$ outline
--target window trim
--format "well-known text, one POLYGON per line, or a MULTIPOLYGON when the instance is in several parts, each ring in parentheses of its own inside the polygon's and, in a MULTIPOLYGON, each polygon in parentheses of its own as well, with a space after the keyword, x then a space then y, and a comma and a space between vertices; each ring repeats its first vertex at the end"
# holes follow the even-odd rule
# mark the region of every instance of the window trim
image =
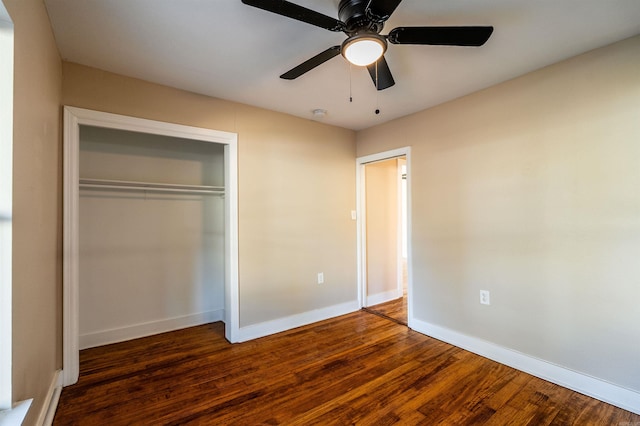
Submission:
POLYGON ((14 28, 13 23, 2 1, 0 0, 0 410, 12 409, 12 260, 12 202, 13 170, 13 89, 14 67, 14 28))

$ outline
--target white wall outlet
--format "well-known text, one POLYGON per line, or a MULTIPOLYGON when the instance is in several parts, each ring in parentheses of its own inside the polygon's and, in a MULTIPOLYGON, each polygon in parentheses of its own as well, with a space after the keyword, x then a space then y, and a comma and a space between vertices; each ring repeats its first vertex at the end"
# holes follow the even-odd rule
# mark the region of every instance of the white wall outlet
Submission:
POLYGON ((351 218, 352 220, 356 220, 357 218, 357 214, 356 210, 352 210, 351 213, 351 218))
POLYGON ((480 303, 486 305, 490 305, 490 292, 487 290, 480 290, 480 303))
POLYGON ((324 282, 324 274, 321 272, 317 274, 317 283, 319 284, 323 284, 324 282))

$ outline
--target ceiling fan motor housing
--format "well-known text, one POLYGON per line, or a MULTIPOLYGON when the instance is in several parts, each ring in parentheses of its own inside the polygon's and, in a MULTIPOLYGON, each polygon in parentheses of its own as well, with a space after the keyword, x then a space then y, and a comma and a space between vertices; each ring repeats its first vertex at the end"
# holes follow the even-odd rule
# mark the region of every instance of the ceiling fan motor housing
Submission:
POLYGON ((339 4, 339 18, 345 25, 345 33, 351 36, 363 32, 372 32, 378 34, 382 31, 384 24, 384 20, 374 19, 367 14, 366 9, 369 0, 341 0, 339 4))

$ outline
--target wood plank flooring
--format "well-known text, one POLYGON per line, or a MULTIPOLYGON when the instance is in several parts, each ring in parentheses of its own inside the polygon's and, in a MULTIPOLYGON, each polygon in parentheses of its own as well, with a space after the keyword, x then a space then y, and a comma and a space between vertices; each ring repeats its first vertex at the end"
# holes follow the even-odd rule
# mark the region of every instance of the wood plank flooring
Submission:
POLYGON ((381 317, 362 311, 242 344, 230 344, 224 339, 223 323, 216 323, 82 351, 80 357, 80 381, 62 391, 54 425, 389 425, 639 425, 639 416, 531 376, 423 335, 381 317))
POLYGON ((403 325, 407 326, 407 298, 406 293, 403 297, 380 304, 364 308, 365 311, 388 318, 389 319, 403 325))

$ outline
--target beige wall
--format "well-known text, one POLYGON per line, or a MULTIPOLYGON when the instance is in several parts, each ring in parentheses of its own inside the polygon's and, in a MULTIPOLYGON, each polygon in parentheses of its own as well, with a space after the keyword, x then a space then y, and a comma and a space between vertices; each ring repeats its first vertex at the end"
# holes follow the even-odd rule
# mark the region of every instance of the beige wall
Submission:
POLYGON ((414 316, 418 319, 499 344, 640 392, 640 310, 637 305, 640 298, 640 161, 640 37, 635 37, 563 62, 447 104, 358 133, 358 157, 406 145, 412 145, 412 184, 414 316), (491 290, 491 307, 479 305, 479 289, 491 290))
POLYGON ((367 298, 384 293, 395 292, 398 288, 398 252, 399 188, 399 182, 398 159, 391 159, 365 165, 366 214, 367 298))
POLYGON ((61 63, 43 2, 39 0, 3 0, 15 25, 14 122, 13 253, 13 400, 36 397, 24 424, 32 424, 42 408, 47 391, 56 370, 61 367, 61 169, 60 109, 61 85, 61 63))
POLYGON ((169 88, 70 63, 63 63, 63 104, 102 111, 238 133, 239 181, 239 271, 240 325, 245 326, 351 301, 357 300, 356 275, 355 222, 350 219, 350 211, 355 209, 355 132, 283 114, 169 88), (317 272, 324 272, 325 284, 316 284, 317 272))

